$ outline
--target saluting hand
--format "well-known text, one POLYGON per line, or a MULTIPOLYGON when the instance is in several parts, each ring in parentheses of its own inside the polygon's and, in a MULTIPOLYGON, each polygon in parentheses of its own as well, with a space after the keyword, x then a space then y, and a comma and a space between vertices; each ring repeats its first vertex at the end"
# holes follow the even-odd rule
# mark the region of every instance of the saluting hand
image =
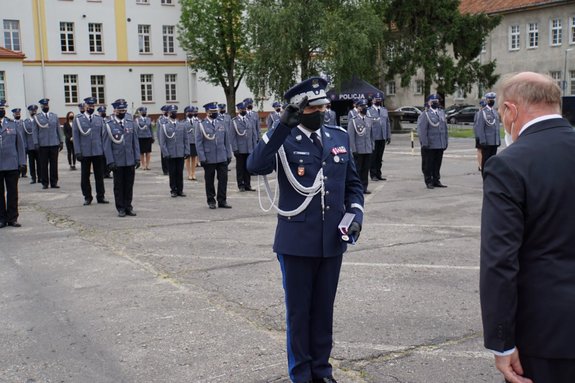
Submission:
POLYGON ((295 105, 296 104, 289 104, 286 108, 282 114, 280 118, 280 123, 289 127, 289 128, 293 128, 298 126, 300 122, 300 117, 308 101, 308 97, 306 95, 299 104, 295 105))

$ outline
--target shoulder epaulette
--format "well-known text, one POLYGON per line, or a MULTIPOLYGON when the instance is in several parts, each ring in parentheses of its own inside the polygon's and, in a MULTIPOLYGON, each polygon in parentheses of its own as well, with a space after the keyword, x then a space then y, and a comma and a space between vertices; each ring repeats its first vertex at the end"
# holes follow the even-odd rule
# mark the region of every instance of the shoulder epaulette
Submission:
POLYGON ((325 125, 323 126, 330 129, 339 130, 343 132, 348 133, 346 129, 342 128, 341 126, 333 125, 325 125))

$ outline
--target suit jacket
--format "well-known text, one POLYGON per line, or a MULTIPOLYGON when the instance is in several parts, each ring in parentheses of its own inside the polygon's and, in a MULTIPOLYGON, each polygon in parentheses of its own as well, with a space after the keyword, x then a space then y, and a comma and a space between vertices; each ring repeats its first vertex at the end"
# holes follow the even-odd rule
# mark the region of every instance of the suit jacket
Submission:
POLYGON ((145 117, 140 116, 134 119, 134 120, 138 129, 137 130, 137 134, 139 138, 151 138, 153 137, 152 128, 152 123, 151 118, 147 116, 145 117))
MULTIPOLYGON (((280 123, 277 128, 264 134, 253 153, 248 157, 247 168, 250 173, 263 175, 272 173, 276 168, 276 153, 283 144, 289 166, 289 170, 300 184, 306 187, 311 187, 317 174, 323 167, 325 192, 324 199, 325 208, 322 213, 321 193, 316 194, 307 208, 302 212, 291 217, 279 215, 273 249, 277 254, 310 257, 332 257, 342 255, 346 249, 346 242, 341 240, 337 226, 346 212, 355 213, 355 221, 361 224, 363 219, 363 189, 351 153, 348 134, 343 128, 324 125, 318 132, 322 137, 323 150, 321 153, 312 141, 298 128, 291 129, 280 123)), ((293 188, 288 179, 284 167, 280 163, 278 167, 279 199, 279 208, 288 211, 293 210, 300 206, 306 198, 293 188)))
POLYGON ((337 126, 337 119, 335 111, 331 110, 326 110, 324 117, 324 124, 326 125, 337 126))
POLYGON ((238 152, 244 154, 252 153, 256 145, 259 138, 257 134, 255 123, 252 119, 236 116, 232 121, 231 127, 229 133, 231 147, 233 152, 238 152))
POLYGON ((159 142, 162 153, 164 157, 177 158, 183 158, 190 155, 190 147, 188 139, 188 134, 187 127, 188 123, 187 120, 177 121, 168 120, 158 125, 158 129, 160 130, 159 137, 159 142))
POLYGON ((359 114, 348 122, 347 130, 349 134, 351 150, 355 154, 372 154, 375 145, 373 134, 373 126, 374 120, 366 115, 363 119, 359 114))
POLYGON ((59 123, 58 116, 51 112, 46 113, 40 112, 34 116, 35 123, 35 130, 38 141, 39 147, 57 146, 63 143, 62 138, 59 131, 59 123))
POLYGON ((380 107, 373 106, 368 109, 367 116, 373 118, 372 134, 374 140, 386 140, 391 138, 391 133, 390 122, 388 112, 386 108, 382 106, 380 107))
POLYGON ((113 163, 119 167, 124 167, 133 166, 140 161, 140 152, 139 143, 136 131, 137 127, 134 121, 125 117, 123 120, 123 127, 117 118, 112 118, 106 122, 106 131, 104 135, 104 152, 107 166, 113 163))
POLYGON ((229 141, 229 133, 224 124, 223 120, 219 119, 213 120, 206 118, 199 125, 195 132, 196 148, 200 162, 206 162, 209 164, 214 164, 226 162, 232 157, 231 147, 229 141))
POLYGON ((566 120, 557 118, 539 122, 527 128, 512 145, 486 162, 484 169, 484 190, 481 235, 480 291, 485 347, 497 351, 509 350, 516 345, 522 355, 543 358, 575 358, 575 245, 575 200, 572 195, 575 190, 575 132, 566 120))

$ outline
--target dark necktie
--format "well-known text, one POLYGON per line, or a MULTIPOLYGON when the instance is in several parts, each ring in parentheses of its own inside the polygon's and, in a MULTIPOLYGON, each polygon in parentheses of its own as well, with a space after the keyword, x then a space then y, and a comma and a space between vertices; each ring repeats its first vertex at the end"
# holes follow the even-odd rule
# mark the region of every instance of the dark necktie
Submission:
POLYGON ((314 133, 311 133, 310 137, 315 145, 320 151, 321 152, 323 151, 323 147, 320 139, 317 133, 313 132, 314 133))

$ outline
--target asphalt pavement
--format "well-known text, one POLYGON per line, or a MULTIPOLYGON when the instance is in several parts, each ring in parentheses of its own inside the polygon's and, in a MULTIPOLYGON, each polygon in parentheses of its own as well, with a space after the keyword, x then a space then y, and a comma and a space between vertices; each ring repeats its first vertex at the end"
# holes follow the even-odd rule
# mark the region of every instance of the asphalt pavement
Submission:
MULTIPOLYGON (((59 156, 61 189, 42 190, 40 184, 31 185, 26 177, 20 181, 20 228, 6 227, 0 233, 0 382, 15 383, 220 383, 287 383, 283 294, 279 266, 272 249, 276 216, 260 208, 258 193, 237 191, 234 161, 229 175, 228 200, 233 209, 207 209, 202 170, 198 169, 198 181, 185 181, 186 198, 170 198, 168 178, 161 173, 158 148, 154 145, 152 171, 137 170, 133 205, 138 216, 118 218, 114 207, 112 179, 105 182, 109 205, 82 206, 79 170, 69 171, 64 150, 59 156)), ((388 181, 370 182, 363 230, 358 245, 351 247, 344 257, 335 310, 333 361, 335 378, 341 383, 400 383, 502 382, 493 364, 493 356, 483 349, 478 289, 481 182, 473 139, 452 139, 444 156, 441 181, 449 188, 426 190, 418 150, 412 151, 409 134, 396 134, 385 150, 383 171, 388 181)), ((262 190, 262 206, 269 207, 262 190)))

